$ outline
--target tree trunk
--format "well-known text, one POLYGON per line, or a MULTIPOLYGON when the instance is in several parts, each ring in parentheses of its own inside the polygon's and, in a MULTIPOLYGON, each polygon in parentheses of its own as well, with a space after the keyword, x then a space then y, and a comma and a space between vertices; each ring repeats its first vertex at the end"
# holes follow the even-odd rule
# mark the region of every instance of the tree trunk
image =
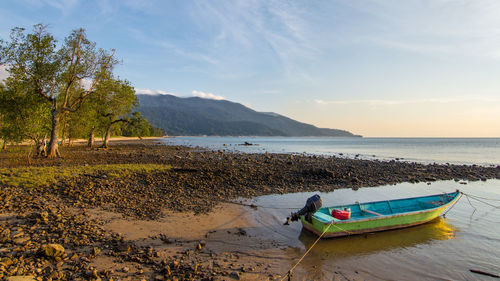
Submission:
MULTIPOLYGON (((68 146, 71 147, 73 146, 73 138, 71 132, 72 132, 70 128, 69 128, 68 129, 68 146)), ((68 128, 69 126, 68 124, 68 128)))
POLYGON ((88 143, 88 147, 93 147, 94 145, 94 134, 95 128, 92 128, 90 133, 89 136, 88 143))
POLYGON ((55 98, 54 97, 51 111, 52 117, 52 123, 51 134, 49 143, 47 151, 47 157, 50 158, 55 158, 59 156, 58 143, 58 125, 59 125, 57 113, 57 103, 55 98))
POLYGON ((110 146, 108 146, 110 134, 110 130, 113 123, 112 123, 107 127, 105 136, 102 147, 107 149, 110 146))
POLYGON ((63 147, 65 146, 65 142, 67 138, 67 131, 66 124, 64 116, 61 116, 61 118, 59 118, 59 126, 62 126, 61 137, 61 139, 60 146, 63 147))

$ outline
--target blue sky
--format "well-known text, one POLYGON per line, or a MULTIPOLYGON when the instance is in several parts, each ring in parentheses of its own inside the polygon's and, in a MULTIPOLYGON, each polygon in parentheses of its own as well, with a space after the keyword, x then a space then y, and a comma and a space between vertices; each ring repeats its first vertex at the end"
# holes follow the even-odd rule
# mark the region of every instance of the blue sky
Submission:
POLYGON ((49 24, 49 30, 60 42, 74 28, 85 27, 89 38, 103 48, 115 48, 122 64, 116 68, 119 76, 130 80, 140 93, 171 93, 181 96, 203 96, 209 98, 222 98, 242 103, 258 111, 272 111, 319 126, 344 129, 367 136, 445 136, 500 137, 500 1, 457 1, 444 0, 422 1, 382 1, 376 0, 354 1, 279 1, 265 0, 225 1, 163 1, 3 0, 0 9, 0 38, 7 39, 11 28, 17 26, 28 28, 37 23, 49 24))

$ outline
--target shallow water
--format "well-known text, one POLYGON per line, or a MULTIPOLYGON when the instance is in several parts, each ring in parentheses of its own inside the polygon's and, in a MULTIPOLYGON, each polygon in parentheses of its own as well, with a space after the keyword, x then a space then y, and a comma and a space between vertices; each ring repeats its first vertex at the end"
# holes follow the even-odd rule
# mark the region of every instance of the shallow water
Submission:
MULTIPOLYGON (((472 199, 470 201, 475 208, 476 212, 464 195, 460 200, 447 214, 445 218, 439 218, 427 224, 409 228, 341 238, 322 239, 294 271, 294 280, 331 280, 333 276, 343 275, 349 279, 364 280, 491 280, 491 277, 471 273, 468 269, 475 269, 500 275, 500 209, 492 207, 472 199)), ((435 182, 430 185, 405 183, 396 185, 371 188, 364 188, 357 190, 343 189, 328 193, 320 193, 324 206, 401 198, 449 192, 459 189, 465 193, 488 198, 500 200, 500 180, 490 180, 486 182, 470 182, 465 186, 452 181, 435 182)), ((275 239, 278 246, 290 247, 293 258, 298 259, 314 241, 317 237, 304 230, 298 222, 285 227, 283 223, 292 210, 287 208, 293 207, 296 211, 303 206, 307 198, 316 193, 308 192, 292 194, 262 196, 251 200, 253 204, 283 209, 258 208, 253 214, 255 219, 263 226, 255 235, 275 239)), ((499 207, 500 201, 487 201, 491 204, 499 207)))
POLYGON ((397 159, 403 161, 426 163, 441 163, 489 165, 500 165, 500 138, 346 138, 324 137, 212 137, 178 137, 166 138, 162 141, 169 144, 204 147, 209 149, 235 151, 247 153, 303 153, 319 155, 333 155, 339 157, 391 160, 397 159), (249 146, 242 145, 245 141, 254 144, 249 146))

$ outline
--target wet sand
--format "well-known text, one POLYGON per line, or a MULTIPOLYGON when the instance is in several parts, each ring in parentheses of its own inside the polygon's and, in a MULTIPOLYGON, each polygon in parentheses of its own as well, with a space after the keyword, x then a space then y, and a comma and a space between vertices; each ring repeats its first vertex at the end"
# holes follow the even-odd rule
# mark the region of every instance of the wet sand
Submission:
MULTIPOLYGON (((0 166, 4 177, 14 177, 18 170, 51 167, 71 169, 85 167, 52 183, 30 186, 0 182, 0 277, 30 275, 43 280, 142 280, 167 280, 184 279, 207 280, 277 280, 296 261, 296 249, 274 237, 281 234, 263 230, 264 224, 256 220, 252 208, 226 203, 228 201, 268 194, 279 194, 303 191, 330 191, 340 188, 356 188, 403 182, 416 182, 452 179, 458 181, 500 178, 500 167, 437 165, 345 159, 299 155, 275 154, 240 154, 161 145, 155 139, 145 140, 113 140, 109 150, 89 149, 84 146, 62 147, 63 158, 54 160, 41 158, 27 160, 14 153, 0 152, 0 166), (140 163, 155 165, 149 170, 132 169, 122 173, 100 169, 89 169, 98 165, 119 165, 126 168, 140 163), (64 247, 64 253, 50 255, 42 251, 47 244, 58 244, 64 247)), ((340 280, 353 279, 352 273, 339 271, 332 276, 340 280)))

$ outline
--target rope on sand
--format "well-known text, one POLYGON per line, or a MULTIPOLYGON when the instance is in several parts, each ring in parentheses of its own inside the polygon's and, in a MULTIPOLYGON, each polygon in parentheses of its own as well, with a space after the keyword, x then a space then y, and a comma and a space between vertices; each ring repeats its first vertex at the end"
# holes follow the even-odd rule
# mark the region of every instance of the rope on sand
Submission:
POLYGON ((303 255, 287 272, 280 281, 282 281, 286 279, 288 276, 288 280, 291 280, 292 272, 305 257, 319 241, 330 228, 332 226, 333 226, 349 234, 351 234, 352 233, 334 224, 334 223, 332 220, 318 238, 315 241, 303 255))

